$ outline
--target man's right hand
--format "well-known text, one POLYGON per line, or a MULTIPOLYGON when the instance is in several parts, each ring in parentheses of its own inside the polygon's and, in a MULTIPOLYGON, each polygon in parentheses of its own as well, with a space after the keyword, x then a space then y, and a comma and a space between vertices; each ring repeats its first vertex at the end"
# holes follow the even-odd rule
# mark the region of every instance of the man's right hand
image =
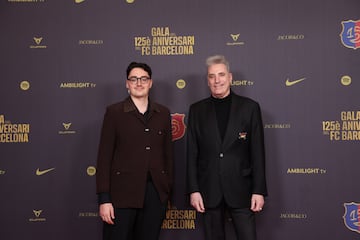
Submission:
POLYGON ((199 192, 195 192, 190 194, 190 202, 191 206, 195 208, 197 212, 204 213, 205 211, 205 209, 202 197, 200 193, 199 192))
POLYGON ((102 203, 104 204, 100 204, 99 209, 99 214, 102 220, 107 223, 112 225, 114 224, 113 219, 115 219, 114 210, 112 203, 102 203))

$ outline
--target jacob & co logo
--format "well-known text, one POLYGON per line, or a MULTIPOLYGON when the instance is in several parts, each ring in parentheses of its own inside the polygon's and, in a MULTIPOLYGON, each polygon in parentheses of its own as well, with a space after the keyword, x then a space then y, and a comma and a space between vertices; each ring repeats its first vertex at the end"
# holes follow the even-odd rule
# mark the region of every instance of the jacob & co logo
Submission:
POLYGON ((349 48, 355 49, 360 48, 360 20, 355 21, 351 20, 347 20, 349 21, 343 21, 341 22, 342 26, 342 31, 340 35, 342 44, 346 47, 349 48))
POLYGON ((279 41, 294 40, 303 40, 305 39, 305 35, 301 34, 285 34, 283 35, 279 35, 277 39, 279 41))
POLYGON ((344 203, 345 211, 345 213, 343 217, 345 226, 350 230, 355 232, 360 233, 360 204, 358 203, 352 202, 350 203, 344 203))
POLYGON ((186 127, 184 122, 185 114, 173 113, 175 114, 171 114, 172 118, 172 140, 175 141, 180 139, 184 136, 186 127))
POLYGON ((80 45, 101 45, 105 42, 103 40, 99 39, 87 39, 83 40, 79 40, 78 43, 80 45))
POLYGON ((99 214, 96 212, 79 212, 79 215, 77 216, 82 217, 99 217, 99 214))
POLYGON ((289 129, 291 128, 291 124, 289 123, 265 123, 264 126, 265 129, 289 129))

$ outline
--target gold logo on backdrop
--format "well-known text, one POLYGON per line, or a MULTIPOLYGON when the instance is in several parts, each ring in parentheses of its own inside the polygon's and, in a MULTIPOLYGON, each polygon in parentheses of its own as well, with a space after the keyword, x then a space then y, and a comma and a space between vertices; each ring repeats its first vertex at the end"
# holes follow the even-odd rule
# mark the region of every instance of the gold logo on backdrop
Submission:
POLYGON ((345 86, 347 86, 351 84, 352 80, 353 79, 349 76, 345 75, 346 76, 342 76, 341 79, 341 84, 345 86))
POLYGON ((176 86, 180 89, 181 89, 185 88, 186 84, 186 81, 182 79, 180 79, 176 82, 176 86))
POLYGON ((89 166, 87 169, 87 174, 90 176, 94 176, 96 173, 96 168, 93 166, 89 166))
POLYGON ((170 27, 151 27, 151 36, 138 36, 134 37, 134 44, 135 50, 140 51, 142 56, 147 56, 149 55, 154 56, 158 56, 187 55, 194 55, 195 35, 183 35, 179 36, 175 33, 170 31, 170 27))
POLYGON ((47 0, 7 0, 8 2, 13 3, 42 3, 46 1, 47 0))
POLYGON ((290 34, 286 35, 287 34, 283 35, 279 35, 277 39, 278 41, 291 40, 302 40, 306 37, 302 34, 290 34))
POLYGON ((69 88, 78 89, 94 88, 96 87, 96 83, 84 82, 71 82, 65 83, 66 82, 62 83, 61 83, 59 87, 65 89, 71 89, 69 88))
POLYGON ((237 41, 240 35, 241 34, 230 34, 232 39, 234 40, 232 41, 237 41))
POLYGON ((195 210, 191 209, 177 209, 176 206, 169 206, 169 208, 166 212, 166 215, 161 228, 164 229, 178 229, 195 230, 196 228, 196 222, 197 214, 195 210))
POLYGON ((0 169, 0 175, 4 175, 5 173, 5 171, 0 169))
POLYGON ((40 216, 42 212, 42 210, 33 210, 33 212, 36 217, 40 217, 40 216))
POLYGON ((232 86, 252 86, 254 85, 254 81, 246 80, 232 80, 231 85, 232 86))
POLYGON ((40 44, 43 39, 43 37, 38 37, 40 38, 33 37, 33 39, 37 45, 41 45, 40 44))
POLYGON ((100 39, 96 40, 86 39, 84 40, 79 40, 78 43, 80 45, 101 45, 105 42, 104 41, 100 39))
POLYGON ((59 131, 59 134, 74 134, 77 132, 73 130, 70 130, 72 124, 71 122, 69 123, 62 123, 63 127, 65 130, 59 131))
POLYGON ((30 124, 26 123, 11 123, 11 121, 7 120, 5 120, 5 116, 2 114, 0 114, 0 143, 28 143, 29 141, 30 128, 30 124))
POLYGON ((328 136, 331 141, 360 141, 360 110, 354 111, 340 111, 340 120, 326 120, 322 122, 322 128, 323 134, 328 136))
POLYGON ((30 48, 35 49, 44 49, 48 47, 45 45, 41 45, 43 38, 44 37, 33 37, 33 41, 35 42, 35 45, 30 45, 30 48))
POLYGON ((85 1, 86 0, 75 0, 75 3, 79 4, 85 1))
POLYGON ((289 87, 290 86, 292 86, 305 80, 307 78, 302 78, 295 80, 290 80, 288 77, 285 82, 285 85, 289 87))
POLYGON ((29 82, 24 80, 24 82, 23 80, 20 84, 20 89, 25 91, 29 89, 30 87, 30 83, 29 82))
POLYGON ((70 128, 72 123, 63 123, 63 127, 67 130, 69 130, 69 128, 70 128))
POLYGON ((43 170, 41 170, 38 168, 37 167, 36 174, 38 176, 40 176, 45 174, 55 169, 56 168, 51 168, 43 170))
POLYGON ((232 42, 227 42, 226 45, 231 46, 242 45, 246 44, 242 41, 239 41, 240 35, 240 33, 236 33, 238 34, 230 34, 230 36, 232 40, 232 42))
POLYGON ((289 123, 266 123, 268 124, 264 124, 264 128, 267 129, 289 129, 291 128, 291 124, 289 123))
POLYGON ((41 217, 41 215, 43 211, 44 210, 33 210, 33 215, 34 213, 35 218, 30 218, 29 221, 32 222, 42 222, 46 221, 46 218, 41 217))
POLYGON ((326 174, 327 172, 327 170, 323 168, 288 168, 286 173, 289 174, 303 174, 307 175, 320 174, 326 174))
POLYGON ((82 217, 99 217, 99 216, 98 212, 79 212, 79 215, 77 216, 82 217))
POLYGON ((296 219, 300 220, 305 219, 307 218, 307 214, 305 213, 289 213, 285 212, 287 213, 280 213, 280 218, 283 219, 296 219))

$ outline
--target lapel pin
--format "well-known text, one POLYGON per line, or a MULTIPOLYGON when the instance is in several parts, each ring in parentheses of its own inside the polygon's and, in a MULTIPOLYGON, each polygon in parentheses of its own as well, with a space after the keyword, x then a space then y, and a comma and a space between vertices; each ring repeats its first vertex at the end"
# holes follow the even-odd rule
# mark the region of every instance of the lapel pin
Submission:
POLYGON ((246 140, 247 132, 240 132, 239 135, 239 139, 246 140))

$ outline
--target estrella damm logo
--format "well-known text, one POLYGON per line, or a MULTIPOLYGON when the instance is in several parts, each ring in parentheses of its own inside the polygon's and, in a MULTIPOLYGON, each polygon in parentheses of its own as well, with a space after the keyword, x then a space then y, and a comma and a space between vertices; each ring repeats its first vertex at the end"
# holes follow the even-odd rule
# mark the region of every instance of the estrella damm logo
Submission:
POLYGON ((173 113, 175 114, 171 114, 172 118, 172 141, 178 140, 182 138, 184 136, 186 127, 185 124, 184 120, 185 118, 185 114, 173 113))
POLYGON ((349 21, 343 21, 341 22, 342 26, 342 31, 340 35, 342 43, 345 47, 355 49, 360 48, 360 20, 355 21, 351 20, 347 20, 349 21))
POLYGON ((360 204, 358 203, 350 202, 352 203, 344 203, 345 211, 345 213, 343 217, 344 219, 345 226, 352 231, 354 231, 358 233, 360 233, 360 204))

